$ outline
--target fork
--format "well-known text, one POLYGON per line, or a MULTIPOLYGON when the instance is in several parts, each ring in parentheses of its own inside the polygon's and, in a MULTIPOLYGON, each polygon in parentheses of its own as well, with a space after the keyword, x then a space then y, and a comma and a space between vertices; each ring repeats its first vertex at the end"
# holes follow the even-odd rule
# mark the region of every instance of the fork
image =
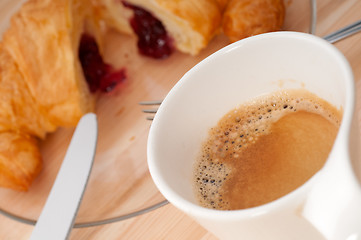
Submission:
POLYGON ((331 43, 333 43, 337 42, 354 34, 361 31, 361 20, 359 20, 347 26, 332 33, 322 38, 331 43))
MULTIPOLYGON (((357 33, 361 31, 361 20, 360 20, 351 24, 332 33, 322 38, 331 43, 335 43, 339 41, 357 33)), ((140 105, 147 106, 159 106, 162 102, 162 100, 159 100, 155 101, 145 101, 139 102, 140 105)), ((157 108, 154 108, 150 109, 143 109, 142 111, 145 113, 149 113, 153 114, 152 116, 145 118, 148 120, 152 120, 154 119, 154 115, 157 111, 157 108)))
MULTIPOLYGON (((145 101, 139 102, 139 105, 148 106, 156 106, 160 107, 159 106, 162 102, 162 100, 158 100, 154 101, 145 101)), ((153 114, 152 116, 149 116, 145 119, 152 121, 154 119, 154 115, 157 112, 158 108, 153 108, 151 109, 143 109, 142 111, 145 113, 153 114)))

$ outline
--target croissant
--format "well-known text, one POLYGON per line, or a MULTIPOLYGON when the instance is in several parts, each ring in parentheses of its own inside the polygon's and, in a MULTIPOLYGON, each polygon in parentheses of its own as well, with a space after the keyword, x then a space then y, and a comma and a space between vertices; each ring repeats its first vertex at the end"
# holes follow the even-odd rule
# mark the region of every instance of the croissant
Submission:
POLYGON ((195 1, 187 0, 179 0, 175 1, 163 0, 127 0, 123 1, 105 0, 93 0, 93 4, 98 11, 99 18, 105 20, 108 25, 123 33, 134 34, 138 35, 138 47, 142 54, 157 58, 161 58, 169 56, 174 48, 182 52, 194 55, 204 48, 215 35, 219 33, 219 29, 222 19, 221 10, 217 2, 213 0, 199 0, 195 1))
POLYGON ((283 24, 285 12, 283 0, 199 0, 195 1, 189 0, 125 0, 121 1, 107 0, 93 0, 93 4, 97 10, 99 19, 105 20, 106 24, 121 32, 128 34, 136 34, 138 37, 138 46, 141 53, 145 55, 157 58, 161 58, 169 56, 173 48, 185 53, 195 55, 205 48, 213 37, 221 32, 228 36, 231 41, 236 41, 249 36, 261 33, 280 30, 283 24))
POLYGON ((129 0, 123 1, 101 0, 28 0, 12 18, 9 29, 4 33, 0 49, 0 186, 20 190, 27 190, 41 170, 42 162, 38 144, 39 140, 44 139, 47 133, 55 131, 59 127, 75 126, 84 113, 95 111, 96 91, 111 91, 117 83, 126 77, 124 70, 116 70, 102 59, 103 34, 107 27, 113 28, 124 34, 134 34, 138 36, 138 46, 142 54, 157 58, 168 57, 174 49, 193 55, 197 54, 218 34, 223 31, 232 41, 265 31, 274 31, 282 26, 284 14, 284 8, 282 0, 200 0, 196 1, 186 0, 129 0))
POLYGON ((94 98, 87 84, 78 55, 79 44, 83 32, 91 32, 92 36, 100 38, 100 31, 92 26, 91 16, 92 10, 87 8, 87 3, 79 0, 70 1, 60 0, 31 0, 24 4, 17 14, 12 17, 9 29, 4 34, 0 48, 0 186, 12 188, 18 190, 27 190, 33 180, 40 171, 42 165, 38 145, 38 139, 42 139, 50 132, 61 126, 67 127, 76 125, 81 116, 94 109, 94 98))
POLYGON ((283 0, 229 0, 225 7, 225 10, 223 14, 222 27, 223 31, 229 38, 233 42, 257 34, 280 30, 283 24, 285 15, 285 8, 283 0))

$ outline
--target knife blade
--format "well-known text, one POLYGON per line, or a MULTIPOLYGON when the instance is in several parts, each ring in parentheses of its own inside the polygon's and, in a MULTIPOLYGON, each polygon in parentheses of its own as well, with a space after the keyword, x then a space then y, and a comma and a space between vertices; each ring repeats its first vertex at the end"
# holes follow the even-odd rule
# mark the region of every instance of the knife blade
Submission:
POLYGON ((64 159, 43 209, 32 233, 30 240, 62 240, 67 239, 74 224, 74 221, 84 193, 93 163, 96 148, 97 138, 97 120, 95 114, 90 113, 83 116, 80 120, 75 130, 64 159))

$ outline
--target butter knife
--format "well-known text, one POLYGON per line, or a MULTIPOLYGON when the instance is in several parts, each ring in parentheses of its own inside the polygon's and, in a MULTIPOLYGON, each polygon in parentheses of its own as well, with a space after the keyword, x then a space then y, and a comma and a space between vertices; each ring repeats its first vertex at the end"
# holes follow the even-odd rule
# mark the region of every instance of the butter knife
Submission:
POLYGON ((97 138, 97 120, 95 114, 90 113, 83 116, 80 120, 76 128, 62 164, 49 195, 31 236, 30 240, 61 240, 68 239, 71 230, 74 224, 74 221, 84 193, 93 163, 96 148, 97 138))

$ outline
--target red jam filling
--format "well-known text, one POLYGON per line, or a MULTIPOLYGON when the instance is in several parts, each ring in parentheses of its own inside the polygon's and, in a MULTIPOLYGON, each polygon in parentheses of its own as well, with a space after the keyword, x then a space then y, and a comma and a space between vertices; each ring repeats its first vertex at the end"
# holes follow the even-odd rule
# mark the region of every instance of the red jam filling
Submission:
POLYGON ((99 90, 103 92, 109 92, 113 90, 116 86, 126 78, 125 71, 124 69, 118 70, 115 71, 112 66, 104 62, 100 54, 98 46, 94 38, 87 34, 82 34, 79 47, 79 57, 82 67, 84 75, 89 87, 90 91, 93 93, 99 90))
POLYGON ((125 2, 122 2, 124 6, 133 10, 134 16, 130 20, 130 24, 134 31, 138 37, 138 48, 141 54, 158 59, 165 58, 169 56, 173 51, 173 42, 167 33, 166 29, 160 21, 149 12, 141 8, 125 2))

